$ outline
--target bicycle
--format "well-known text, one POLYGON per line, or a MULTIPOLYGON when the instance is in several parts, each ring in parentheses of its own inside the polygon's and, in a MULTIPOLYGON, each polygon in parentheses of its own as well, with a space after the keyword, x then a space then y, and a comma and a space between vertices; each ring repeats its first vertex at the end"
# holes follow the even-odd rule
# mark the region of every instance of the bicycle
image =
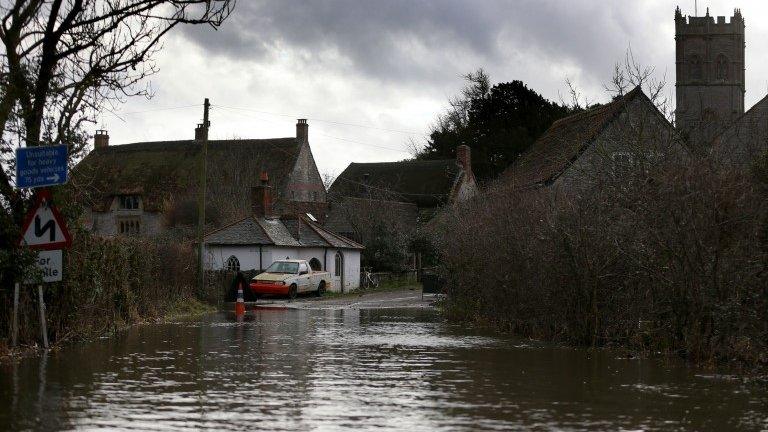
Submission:
POLYGON ((380 283, 378 275, 372 272, 372 268, 363 268, 363 279, 362 283, 363 289, 374 288, 374 289, 379 287, 380 283))

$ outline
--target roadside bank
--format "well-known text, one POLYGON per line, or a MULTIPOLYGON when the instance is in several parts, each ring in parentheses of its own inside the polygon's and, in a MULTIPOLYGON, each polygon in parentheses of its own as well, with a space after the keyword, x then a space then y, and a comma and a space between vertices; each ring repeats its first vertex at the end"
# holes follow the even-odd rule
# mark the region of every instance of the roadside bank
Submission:
MULTIPOLYGON (((86 343, 98 338, 111 337, 134 326, 158 324, 175 321, 184 318, 190 318, 215 312, 217 310, 216 306, 203 302, 193 297, 179 299, 169 304, 161 311, 152 316, 140 318, 135 321, 114 323, 112 327, 105 329, 101 332, 95 332, 81 333, 67 339, 54 340, 50 343, 49 352, 56 352, 67 346, 80 343, 86 343)), ((45 352, 39 341, 23 344, 16 347, 10 347, 4 340, 0 345, 0 364, 15 359, 39 355, 45 352)))

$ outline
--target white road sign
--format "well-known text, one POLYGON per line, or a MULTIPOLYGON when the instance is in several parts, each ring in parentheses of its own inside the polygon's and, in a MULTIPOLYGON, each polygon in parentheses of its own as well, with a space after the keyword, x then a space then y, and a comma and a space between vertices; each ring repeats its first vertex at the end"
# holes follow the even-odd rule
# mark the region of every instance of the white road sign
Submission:
POLYGON ((19 243, 20 246, 26 246, 35 249, 42 249, 51 250, 69 247, 71 243, 71 239, 60 213, 51 202, 50 194, 45 191, 39 194, 35 207, 28 214, 22 230, 22 236, 19 243))
POLYGON ((38 274, 42 276, 42 279, 37 279, 36 275, 29 275, 24 282, 28 284, 38 283, 40 280, 47 283, 52 282, 57 282, 62 280, 63 260, 62 250, 46 250, 39 252, 36 262, 36 266, 38 270, 38 274))

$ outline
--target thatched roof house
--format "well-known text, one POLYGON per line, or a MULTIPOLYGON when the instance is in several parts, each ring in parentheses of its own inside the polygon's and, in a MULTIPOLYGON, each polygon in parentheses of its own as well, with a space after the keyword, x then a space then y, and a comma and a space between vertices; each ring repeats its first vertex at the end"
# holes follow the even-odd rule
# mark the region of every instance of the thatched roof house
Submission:
MULTIPOLYGON (((86 209, 86 226, 102 235, 130 234, 153 235, 177 225, 187 225, 196 223, 198 187, 200 183, 202 141, 190 140, 147 142, 110 146, 106 132, 100 130, 95 139, 95 149, 76 166, 72 178, 81 193, 80 200, 86 209)), ((306 120, 299 120, 296 137, 270 139, 208 140, 206 187, 206 213, 210 222, 216 224, 241 218, 249 213, 251 188, 258 185, 263 174, 267 176, 274 196, 276 209, 289 208, 291 212, 312 211, 324 214, 325 190, 308 142, 306 120)))

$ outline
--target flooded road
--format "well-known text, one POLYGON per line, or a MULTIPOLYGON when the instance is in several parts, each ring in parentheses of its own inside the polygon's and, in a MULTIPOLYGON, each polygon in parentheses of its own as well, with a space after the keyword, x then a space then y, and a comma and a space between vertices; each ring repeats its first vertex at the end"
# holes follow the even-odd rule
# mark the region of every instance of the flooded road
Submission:
POLYGON ((765 388, 703 375, 681 367, 664 366, 658 362, 619 359, 610 354, 545 346, 446 323, 432 309, 256 310, 251 321, 237 324, 224 313, 168 324, 139 326, 114 337, 64 349, 59 353, 0 366, 0 430, 66 430, 111 429, 134 430, 508 430, 768 430, 768 395, 765 388))

